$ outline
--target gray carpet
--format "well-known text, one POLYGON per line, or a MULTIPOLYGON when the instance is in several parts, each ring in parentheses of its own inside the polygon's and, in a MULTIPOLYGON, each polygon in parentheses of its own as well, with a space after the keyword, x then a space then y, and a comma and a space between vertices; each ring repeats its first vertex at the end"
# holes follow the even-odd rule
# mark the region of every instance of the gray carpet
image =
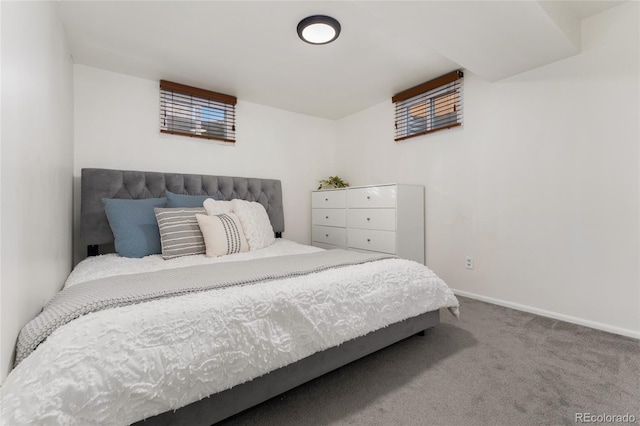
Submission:
POLYGON ((632 414, 640 424, 640 343, 636 340, 465 298, 459 298, 461 302, 461 318, 456 320, 446 311, 441 312, 442 323, 424 337, 414 336, 292 390, 220 423, 225 426, 242 425, 288 426, 327 425, 574 425, 576 413, 619 415, 632 414))

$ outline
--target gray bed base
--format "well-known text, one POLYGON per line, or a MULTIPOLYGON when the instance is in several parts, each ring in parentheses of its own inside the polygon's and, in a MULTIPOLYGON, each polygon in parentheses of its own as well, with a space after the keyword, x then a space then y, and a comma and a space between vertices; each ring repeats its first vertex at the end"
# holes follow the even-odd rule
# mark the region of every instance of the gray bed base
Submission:
MULTIPOLYGON (((218 176, 98 169, 82 169, 81 184, 81 235, 88 247, 88 254, 98 254, 99 245, 112 245, 114 238, 104 211, 103 198, 145 199, 164 196, 166 190, 179 194, 202 195, 216 195, 219 200, 230 200, 236 198, 259 202, 264 205, 277 237, 285 230, 280 180, 218 176)), ((424 331, 439 324, 439 311, 435 310, 399 322, 315 354, 250 381, 173 411, 169 411, 136 423, 139 426, 187 425, 192 426, 213 424, 356 360, 415 334, 424 335, 424 331)))

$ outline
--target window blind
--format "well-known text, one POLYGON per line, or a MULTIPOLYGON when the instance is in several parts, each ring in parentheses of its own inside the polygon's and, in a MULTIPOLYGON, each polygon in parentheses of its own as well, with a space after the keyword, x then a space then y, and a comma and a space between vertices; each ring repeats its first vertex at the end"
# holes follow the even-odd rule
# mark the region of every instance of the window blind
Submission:
POLYGON ((437 131, 462 125, 462 81, 463 75, 462 71, 457 70, 399 93, 392 97, 392 101, 395 105, 395 142, 437 131))
POLYGON ((236 97, 205 90, 172 82, 160 80, 160 129, 162 133, 167 133, 207 139, 219 140, 227 142, 235 142, 235 106, 237 102, 236 97))

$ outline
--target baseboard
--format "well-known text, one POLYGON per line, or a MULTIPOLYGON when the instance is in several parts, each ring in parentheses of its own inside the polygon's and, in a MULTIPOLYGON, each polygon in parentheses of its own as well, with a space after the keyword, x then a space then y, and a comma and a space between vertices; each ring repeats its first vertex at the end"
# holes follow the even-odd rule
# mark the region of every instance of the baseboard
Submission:
POLYGON ((555 319, 588 327, 595 329, 612 333, 640 340, 640 331, 617 327, 597 322, 587 320, 529 306, 494 298, 480 295, 464 291, 452 289, 456 295, 466 297, 501 306, 542 316, 555 319))

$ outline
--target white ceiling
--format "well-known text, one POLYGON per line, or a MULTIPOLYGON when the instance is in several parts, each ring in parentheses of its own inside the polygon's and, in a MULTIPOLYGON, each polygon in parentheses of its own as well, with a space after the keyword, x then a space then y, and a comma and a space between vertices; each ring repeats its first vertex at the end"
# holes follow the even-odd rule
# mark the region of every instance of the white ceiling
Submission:
POLYGON ((242 1, 62 1, 60 7, 74 62, 149 79, 164 79, 237 96, 239 99, 324 118, 337 119, 359 111, 389 98, 396 93, 455 69, 466 69, 490 81, 495 81, 575 54, 580 51, 580 20, 622 3, 618 1, 242 1), (296 26, 301 19, 313 14, 325 14, 338 19, 343 27, 340 36, 333 44, 318 46, 306 44, 297 37, 296 26))

